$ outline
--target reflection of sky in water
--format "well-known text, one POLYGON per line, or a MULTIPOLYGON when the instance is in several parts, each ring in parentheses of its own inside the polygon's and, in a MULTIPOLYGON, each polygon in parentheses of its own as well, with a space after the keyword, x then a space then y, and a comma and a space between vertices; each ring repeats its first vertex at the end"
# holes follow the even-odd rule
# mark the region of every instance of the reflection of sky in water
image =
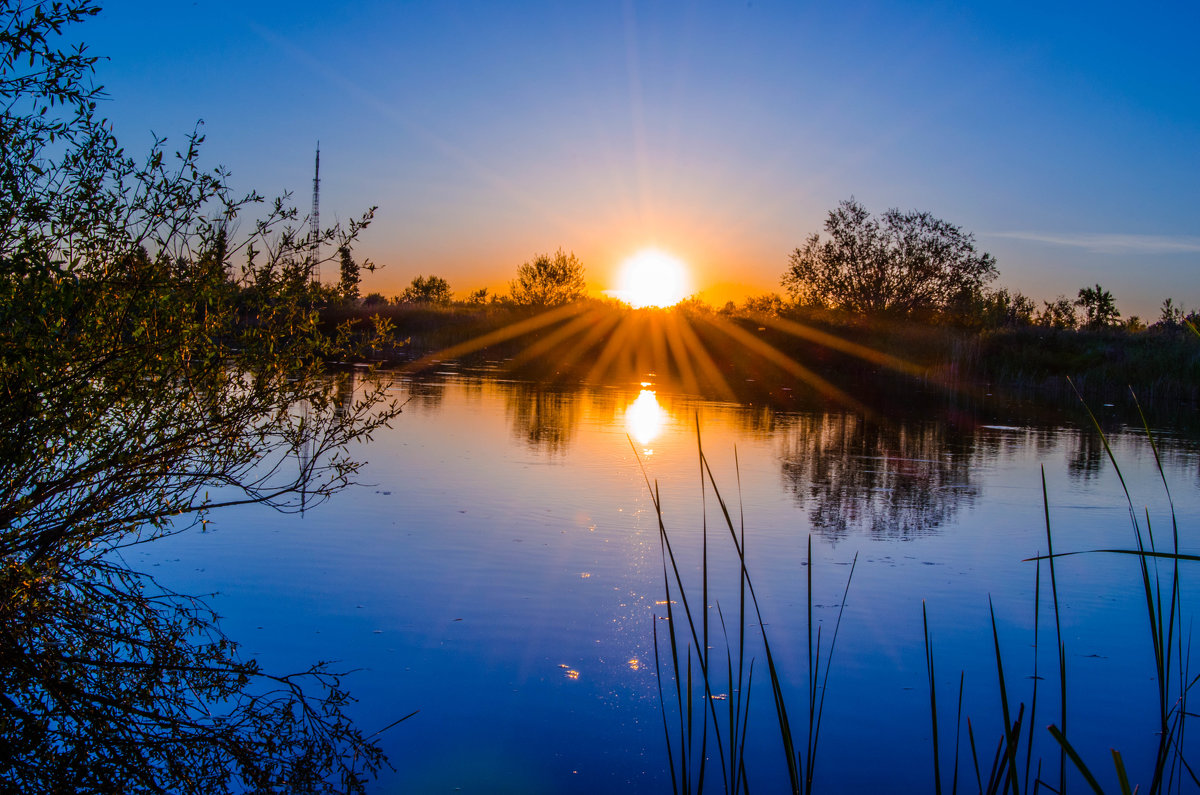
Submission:
MULTIPOLYGON (((829 631, 853 555, 859 555, 829 683, 816 790, 928 792, 933 786, 928 766, 912 769, 911 758, 926 754, 929 713, 920 603, 927 600, 941 690, 953 702, 960 670, 966 670, 965 712, 977 726, 993 726, 996 706, 988 601, 992 595, 1014 682, 1029 673, 1034 566, 1021 560, 1046 548, 1039 467, 1047 467, 1056 552, 1131 544, 1127 509, 1110 464, 1083 479, 1070 466, 1081 446, 1078 429, 1023 426, 1020 418, 997 417, 1010 427, 958 430, 909 424, 873 429, 838 413, 768 413, 757 408, 680 399, 663 390, 542 393, 525 385, 451 380, 423 390, 438 400, 417 401, 367 449, 361 485, 298 518, 252 508, 214 514, 213 534, 188 534, 127 553, 169 586, 219 595, 214 602, 228 633, 267 668, 290 671, 319 659, 337 659, 358 702, 351 711, 367 734, 418 708, 421 713, 383 735, 393 766, 373 792, 479 791, 669 792, 651 636, 654 615, 665 615, 657 523, 629 438, 655 448, 646 473, 661 489, 665 519, 684 577, 699 589, 700 498, 695 434, 672 426, 699 413, 704 448, 733 515, 745 508, 747 558, 777 661, 791 683, 789 706, 799 705, 806 664, 804 547, 813 531, 814 617, 829 631), (899 537, 879 530, 910 525, 915 531, 899 537)), ((1075 727, 1088 759, 1104 759, 1113 745, 1144 768, 1142 736, 1154 732, 1136 719, 1103 720, 1128 711, 1124 692, 1143 689, 1155 698, 1141 640, 1146 618, 1132 561, 1078 555, 1061 561, 1058 588, 1070 601, 1069 673, 1083 698, 1075 727), (1101 677, 1113 664, 1133 672, 1128 687, 1113 688, 1101 677)), ((754 681, 764 710, 751 719, 751 790, 780 792, 786 773, 770 740, 770 687, 754 681)), ((1178 440, 1163 451, 1183 529, 1200 517, 1195 443, 1178 440)), ((1148 447, 1127 433, 1112 440, 1137 504, 1159 510, 1161 492, 1148 447)), ((708 499, 712 565, 725 567, 712 583, 713 626, 737 613, 736 580, 714 500, 708 499)), ((1037 721, 1053 722, 1042 706, 1057 701, 1043 679, 1037 721)), ((1171 526, 1156 512, 1155 528, 1171 526)))
POLYGON ((642 446, 644 455, 653 455, 653 450, 647 447, 662 433, 670 417, 658 402, 655 392, 643 388, 639 395, 625 410, 625 427, 632 438, 642 446))

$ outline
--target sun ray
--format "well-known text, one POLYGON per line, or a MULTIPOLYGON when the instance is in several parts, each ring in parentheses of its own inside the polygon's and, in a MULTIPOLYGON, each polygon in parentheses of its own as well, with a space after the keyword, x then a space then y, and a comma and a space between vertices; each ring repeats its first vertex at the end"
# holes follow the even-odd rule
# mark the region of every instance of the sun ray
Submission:
POLYGON ((842 352, 902 373, 918 376, 925 376, 928 370, 915 364, 860 344, 844 340, 836 336, 796 322, 772 316, 758 317, 760 322, 795 337, 814 342, 828 348, 842 352))
MULTIPOLYGON (((535 359, 548 353, 571 337, 584 332, 599 325, 607 324, 611 325, 611 316, 606 315, 601 309, 591 308, 581 315, 573 319, 548 335, 527 347, 511 359, 507 365, 512 369, 518 369, 535 359)), ((575 346, 579 351, 585 348, 575 346)))
POLYGON ((753 352, 787 372, 795 376, 824 396, 832 399, 869 417, 875 417, 874 412, 859 401, 761 339, 733 323, 718 317, 704 318, 710 324, 747 350, 753 352))
POLYGON ((444 361, 461 357, 498 343, 510 340, 544 327, 565 318, 571 317, 585 311, 586 307, 581 304, 566 304, 535 316, 509 325, 459 344, 423 356, 398 369, 401 374, 417 372, 444 361))
POLYGON ((679 326, 687 322, 683 316, 676 312, 669 316, 664 324, 665 337, 672 358, 678 371, 685 392, 691 394, 697 394, 701 392, 696 376, 695 369, 692 365, 692 359, 682 338, 679 326))
POLYGON ((667 372, 670 364, 663 327, 665 317, 663 313, 655 313, 651 318, 649 338, 650 342, 653 366, 651 372, 662 373, 667 372))
POLYGON ((587 381, 597 381, 607 374, 610 366, 615 358, 628 348, 627 342, 633 335, 633 325, 630 313, 624 313, 619 323, 612 333, 598 357, 586 376, 587 381))
POLYGON ((678 328, 686 348, 692 353, 704 376, 722 399, 733 402, 737 400, 736 394, 722 374, 719 368, 690 324, 686 321, 679 323, 678 328))

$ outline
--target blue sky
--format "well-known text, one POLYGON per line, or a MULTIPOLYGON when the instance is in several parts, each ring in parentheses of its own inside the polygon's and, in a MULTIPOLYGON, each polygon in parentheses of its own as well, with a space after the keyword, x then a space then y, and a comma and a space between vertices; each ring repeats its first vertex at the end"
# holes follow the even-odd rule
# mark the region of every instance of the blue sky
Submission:
POLYGON ((998 259, 1001 284, 1044 300, 1098 282, 1113 292, 1123 313, 1155 318, 1163 297, 1200 309, 1200 65, 1194 40, 1200 17, 1196 4, 1118 5, 723 2, 406 3, 148 2, 117 2, 75 32, 106 60, 98 71, 112 98, 105 108, 129 151, 149 146, 150 131, 178 140, 203 118, 208 159, 231 169, 235 185, 274 194, 291 188, 301 209, 310 203, 313 146, 322 142, 322 220, 380 207, 359 251, 386 268, 368 278, 367 289, 396 292, 416 274, 441 274, 460 293, 482 286, 502 289, 520 263, 543 251, 572 250, 584 261, 594 290, 609 288, 621 260, 648 244, 671 251, 692 265, 697 285, 723 301, 725 291, 776 291, 789 255, 840 200, 854 196, 871 209, 923 209, 966 228, 998 259))

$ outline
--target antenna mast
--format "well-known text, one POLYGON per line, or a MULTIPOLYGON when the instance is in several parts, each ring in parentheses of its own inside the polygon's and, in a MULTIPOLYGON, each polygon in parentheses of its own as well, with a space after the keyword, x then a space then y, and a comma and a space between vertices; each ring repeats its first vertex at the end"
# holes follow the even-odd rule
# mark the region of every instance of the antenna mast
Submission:
POLYGON ((310 217, 310 251, 309 256, 310 260, 309 269, 311 277, 316 284, 321 282, 319 250, 320 230, 319 209, 319 140, 317 144, 314 173, 312 207, 310 217))

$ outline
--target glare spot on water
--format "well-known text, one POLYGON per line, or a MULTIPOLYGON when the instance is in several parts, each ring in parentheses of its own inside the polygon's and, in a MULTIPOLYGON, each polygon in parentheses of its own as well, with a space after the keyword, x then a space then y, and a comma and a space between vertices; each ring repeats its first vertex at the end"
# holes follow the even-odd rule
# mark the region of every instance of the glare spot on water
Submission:
POLYGON ((661 434, 670 417, 658 403, 655 393, 647 389, 643 389, 635 400, 625 410, 625 422, 627 431, 643 448, 644 454, 649 455, 654 451, 645 447, 661 434))

